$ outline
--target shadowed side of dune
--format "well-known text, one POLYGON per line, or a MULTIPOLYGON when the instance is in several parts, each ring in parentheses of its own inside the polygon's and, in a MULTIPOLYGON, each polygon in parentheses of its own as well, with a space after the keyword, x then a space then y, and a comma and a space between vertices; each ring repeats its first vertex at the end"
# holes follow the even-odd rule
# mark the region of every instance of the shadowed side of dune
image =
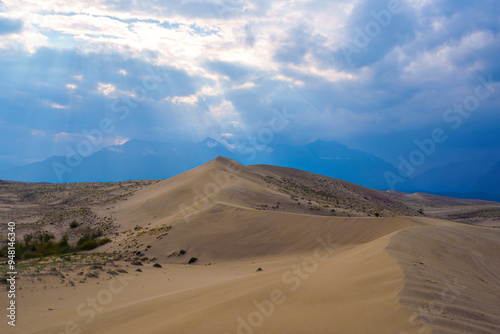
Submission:
POLYGON ((365 243, 410 226, 415 226, 414 222, 407 218, 334 218, 277 212, 267 212, 222 205, 217 205, 207 212, 200 212, 193 217, 191 224, 178 224, 169 233, 169 237, 161 240, 150 240, 154 246, 149 250, 148 255, 170 263, 181 263, 184 259, 176 257, 166 259, 167 255, 179 249, 185 249, 190 255, 198 258, 201 264, 216 261, 228 261, 261 256, 288 254, 313 250, 318 244, 318 238, 322 238, 330 244, 338 246, 355 245, 365 243))

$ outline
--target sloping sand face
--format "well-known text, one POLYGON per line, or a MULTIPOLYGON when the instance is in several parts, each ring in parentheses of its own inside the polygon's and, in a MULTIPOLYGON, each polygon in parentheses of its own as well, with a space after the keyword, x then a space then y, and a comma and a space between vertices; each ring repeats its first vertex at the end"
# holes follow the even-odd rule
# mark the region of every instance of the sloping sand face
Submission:
POLYGON ((168 263, 184 260, 178 257, 166 258, 167 254, 180 249, 186 249, 192 256, 196 256, 202 264, 224 261, 228 261, 257 256, 264 256, 272 254, 291 254, 314 250, 317 246, 317 237, 327 237, 330 242, 340 245, 356 245, 368 242, 404 228, 416 225, 409 218, 334 218, 277 212, 267 212, 255 210, 250 210, 224 205, 216 205, 211 212, 202 212, 195 216, 190 224, 178 224, 169 233, 169 237, 158 241, 151 240, 153 247, 148 252, 148 256, 152 256, 168 263))
MULTIPOLYGON (((199 282, 187 280, 184 288, 166 292, 157 291, 157 295, 145 296, 131 302, 118 302, 111 305, 87 325, 82 319, 74 319, 83 333, 252 333, 394 333, 411 328, 406 319, 411 314, 400 305, 397 294, 404 287, 403 273, 396 260, 384 251, 392 235, 356 246, 335 248, 319 242, 316 250, 292 256, 255 258, 253 268, 258 265, 265 269, 261 272, 249 272, 248 265, 241 264, 241 277, 226 273, 219 283, 204 284, 203 276, 208 283, 218 271, 208 266, 194 272, 186 268, 183 273, 166 271, 166 276, 176 281, 182 279, 182 275, 199 275, 199 282)), ((165 274, 138 277, 130 285, 131 292, 145 285, 163 287, 165 274)), ((33 333, 45 333, 62 328, 62 324, 58 324, 33 333)), ((231 262, 223 265, 237 267, 239 263, 231 262)))
POLYGON ((387 249, 389 253, 397 258, 405 273, 405 286, 400 295, 401 303, 413 313, 407 320, 412 326, 410 333, 426 333, 432 329, 432 333, 500 333, 500 256, 500 233, 498 229, 457 224, 440 224, 436 226, 422 226, 409 228, 395 234, 387 249))

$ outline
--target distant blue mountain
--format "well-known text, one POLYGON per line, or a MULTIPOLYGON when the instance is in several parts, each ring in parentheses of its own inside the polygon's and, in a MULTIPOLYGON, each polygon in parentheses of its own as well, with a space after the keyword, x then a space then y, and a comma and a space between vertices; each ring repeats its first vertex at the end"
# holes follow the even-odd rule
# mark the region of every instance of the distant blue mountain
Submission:
POLYGON ((214 140, 208 139, 200 143, 194 144, 179 143, 173 144, 132 139, 124 144, 105 148, 81 160, 81 163, 74 167, 68 164, 65 157, 52 157, 42 161, 9 169, 0 173, 0 179, 8 180, 34 182, 111 182, 142 179, 165 179, 193 168, 218 156, 227 156, 231 154, 228 150, 214 140))
MULTIPOLYGON (((259 156, 259 159, 264 163, 300 169, 323 175, 329 176, 362 185, 366 187, 385 190, 389 188, 385 176, 385 172, 390 172, 396 175, 399 175, 395 167, 391 164, 377 157, 359 150, 351 149, 344 145, 337 142, 327 142, 319 140, 301 147, 282 145, 273 146, 273 152, 259 156)), ((408 182, 398 184, 399 187, 407 189, 413 187, 412 183, 408 182)))
POLYGON ((481 177, 473 188, 473 190, 477 191, 484 192, 491 194, 500 194, 500 161, 499 161, 491 167, 483 177, 481 177))
MULTIPOLYGON (((35 182, 112 182, 139 179, 164 179, 186 171, 213 159, 218 156, 224 156, 245 164, 268 164, 296 168, 348 181, 371 188, 389 189, 384 174, 387 172, 398 173, 395 167, 382 159, 358 150, 351 149, 337 142, 317 141, 304 146, 273 145, 272 150, 243 149, 229 151, 225 146, 211 138, 207 138, 202 142, 194 144, 178 143, 165 143, 137 140, 131 140, 122 145, 105 148, 83 159, 79 165, 71 168, 71 172, 65 169, 61 172, 61 165, 68 167, 65 157, 52 157, 43 161, 13 168, 0 173, 0 179, 35 182), (60 179, 53 166, 59 166, 60 179), (250 150, 255 154, 249 155, 250 150)), ((414 188, 411 184, 400 183, 400 188, 405 189, 414 188)))
POLYGON ((455 162, 451 163, 443 167, 434 168, 411 179, 418 190, 424 190, 428 192, 446 192, 450 193, 457 192, 484 191, 489 187, 479 188, 475 186, 479 180, 485 176, 492 163, 487 160, 471 160, 473 161, 455 162))

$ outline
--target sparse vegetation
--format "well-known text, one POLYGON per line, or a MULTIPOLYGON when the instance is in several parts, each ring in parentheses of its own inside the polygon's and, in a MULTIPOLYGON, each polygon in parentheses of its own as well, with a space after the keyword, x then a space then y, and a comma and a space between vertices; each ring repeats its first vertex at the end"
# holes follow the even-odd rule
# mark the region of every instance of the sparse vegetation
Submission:
MULTIPOLYGON (((358 189, 354 189, 333 179, 326 179, 319 175, 312 174, 309 178, 303 178, 292 176, 276 177, 270 178, 263 176, 263 180, 269 184, 268 186, 279 192, 286 194, 293 201, 298 205, 292 210, 301 212, 305 209, 313 214, 320 215, 330 215, 334 212, 336 216, 355 216, 353 217, 372 216, 377 212, 382 216, 392 216, 399 215, 418 216, 417 210, 408 206, 405 202, 394 196, 386 194, 381 194, 377 196, 368 195, 358 189), (333 204, 336 211, 331 211, 333 204)), ((259 204, 254 207, 261 210, 277 209, 275 207, 266 207, 265 204, 259 204)), ((286 207, 286 203, 282 204, 286 207)))
POLYGON ((195 257, 192 257, 188 262, 188 264, 191 264, 196 262, 199 260, 195 257))
MULTIPOLYGON (((64 234, 58 242, 54 241, 55 237, 53 234, 45 233, 27 234, 23 236, 24 243, 20 242, 16 242, 16 257, 19 259, 26 259, 54 255, 58 255, 93 249, 112 241, 108 238, 98 239, 102 235, 102 231, 98 230, 97 231, 89 230, 80 238, 75 246, 71 246, 69 243, 69 238, 68 234, 64 234)), ((0 257, 4 257, 7 256, 8 248, 6 244, 4 247, 0 248, 0 257)))

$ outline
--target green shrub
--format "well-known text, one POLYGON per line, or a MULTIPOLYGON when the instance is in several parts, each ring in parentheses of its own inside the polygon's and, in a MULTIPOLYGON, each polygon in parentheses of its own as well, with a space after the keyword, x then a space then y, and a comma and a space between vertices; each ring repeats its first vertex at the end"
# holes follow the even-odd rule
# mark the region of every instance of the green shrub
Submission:
POLYGON ((23 236, 24 241, 25 243, 26 248, 30 242, 33 238, 33 235, 31 234, 27 234, 23 236))
POLYGON ((57 245, 58 249, 60 254, 64 254, 69 252, 71 251, 71 247, 68 242, 68 234, 64 234, 61 239, 57 245))
POLYGON ((91 250, 98 247, 98 242, 95 240, 86 240, 80 243, 79 241, 78 248, 81 250, 91 250))
POLYGON ((187 252, 183 249, 181 249, 179 252, 180 255, 183 255, 187 252))
POLYGON ((111 242, 111 239, 107 238, 104 238, 98 241, 98 245, 101 246, 110 242, 111 242))
POLYGON ((192 257, 192 259, 191 257, 188 263, 189 264, 196 262, 198 259, 196 257, 192 257))
POLYGON ((96 239, 103 235, 102 230, 98 229, 87 229, 82 237, 81 236, 77 242, 77 249, 84 250, 89 250, 105 244, 112 241, 108 238, 105 238, 101 240, 97 241, 96 239))
POLYGON ((78 221, 77 223, 74 219, 69 225, 70 228, 73 229, 78 227, 79 226, 78 221))
MULTIPOLYGON (((47 233, 29 234, 23 235, 24 243, 17 241, 15 246, 17 259, 27 259, 53 255, 57 255, 70 253, 82 250, 90 250, 110 242, 112 240, 108 238, 104 238, 100 240, 95 240, 102 235, 102 231, 99 229, 94 230, 88 229, 82 237, 77 242, 76 246, 72 247, 69 243, 69 239, 68 234, 64 234, 58 242, 51 241, 55 238, 52 234, 47 233)), ((0 248, 0 257, 6 257, 8 254, 8 248, 6 244, 4 247, 0 248)))

